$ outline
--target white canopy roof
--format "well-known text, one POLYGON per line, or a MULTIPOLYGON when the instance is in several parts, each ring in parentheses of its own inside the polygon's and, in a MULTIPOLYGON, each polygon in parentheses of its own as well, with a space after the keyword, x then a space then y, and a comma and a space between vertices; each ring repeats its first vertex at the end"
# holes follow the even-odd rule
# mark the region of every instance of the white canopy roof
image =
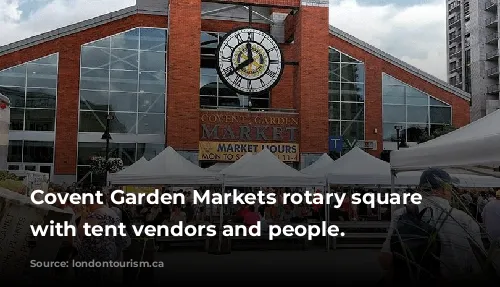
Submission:
POLYGON ((334 164, 329 167, 328 178, 329 184, 350 185, 348 184, 367 185, 390 185, 391 181, 390 164, 369 154, 357 147, 354 147, 353 149, 338 159, 334 161, 334 164))
POLYGON ((302 173, 312 175, 325 175, 331 171, 332 170, 332 166, 334 163, 334 161, 328 154, 324 153, 320 158, 310 165, 301 170, 302 173))
POLYGON ((325 183, 323 178, 304 174, 287 165, 281 161, 268 150, 265 149, 254 155, 246 155, 232 165, 220 172, 223 174, 226 186, 250 186, 261 187, 265 186, 280 187, 298 187, 324 185, 325 183))
MULTIPOLYGON (((471 173, 464 173, 467 171, 459 170, 447 169, 446 171, 454 178, 458 179, 459 183, 455 185, 464 188, 491 188, 500 187, 500 178, 495 177, 491 176, 479 175, 471 173)), ((395 182, 396 185, 413 186, 418 185, 422 171, 408 171, 399 173, 398 172, 395 182)))
POLYGON ((110 181, 116 181, 121 179, 125 179, 132 175, 140 174, 141 172, 147 164, 149 162, 143 157, 140 158, 140 159, 128 167, 118 172, 110 174, 110 181))
POLYGON ((481 165, 500 165, 500 150, 497 145, 500 141, 500 109, 489 115, 452 132, 427 142, 412 147, 391 152, 391 165, 394 170, 419 170, 431 167, 459 167, 481 165))
POLYGON ((116 184, 141 185, 191 185, 214 184, 221 184, 217 173, 205 170, 194 164, 179 154, 171 147, 168 147, 146 164, 134 174, 127 174, 126 176, 118 177, 111 177, 111 183, 116 184))

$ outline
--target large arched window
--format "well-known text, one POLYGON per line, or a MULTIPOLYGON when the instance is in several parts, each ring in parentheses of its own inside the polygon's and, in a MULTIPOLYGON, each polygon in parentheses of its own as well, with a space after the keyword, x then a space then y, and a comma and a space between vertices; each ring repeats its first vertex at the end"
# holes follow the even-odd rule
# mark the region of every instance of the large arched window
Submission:
POLYGON ((126 166, 131 164, 143 156, 150 158, 161 152, 164 146, 165 138, 165 127, 167 30, 159 28, 137 28, 110 36, 81 46, 80 103, 79 116, 78 177, 80 178, 87 173, 91 156, 105 156, 105 142, 101 137, 106 127, 106 120, 108 113, 114 114, 114 118, 110 124, 110 131, 112 138, 109 156, 121 158, 126 166))
POLYGON ((400 131, 400 138, 408 143, 417 142, 421 139, 423 135, 430 135, 434 130, 443 128, 443 126, 452 125, 452 109, 450 105, 431 96, 385 73, 383 75, 383 127, 384 149, 394 149, 398 146, 390 142, 397 142, 397 133, 396 126, 400 131))
POLYGON ((39 171, 50 174, 52 173, 56 117, 58 62, 58 54, 56 53, 15 66, 0 71, 0 93, 8 97, 11 102, 11 121, 9 139, 9 152, 8 156, 9 170, 24 170, 39 171))

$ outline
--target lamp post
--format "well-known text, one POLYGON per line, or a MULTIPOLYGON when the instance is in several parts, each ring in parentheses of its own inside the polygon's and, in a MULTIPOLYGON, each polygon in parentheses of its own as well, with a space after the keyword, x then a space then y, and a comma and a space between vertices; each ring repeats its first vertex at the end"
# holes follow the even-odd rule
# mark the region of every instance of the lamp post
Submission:
POLYGON ((403 126, 399 125, 398 125, 394 126, 394 127, 396 131, 397 137, 397 150, 401 149, 400 148, 400 132, 403 128, 403 126))
POLYGON ((105 164, 106 168, 105 177, 105 185, 108 186, 108 182, 109 162, 109 147, 110 141, 112 138, 110 134, 110 121, 114 119, 114 115, 113 115, 109 113, 108 114, 106 118, 106 124, 105 131, 101 138, 101 139, 106 140, 105 157, 105 164))

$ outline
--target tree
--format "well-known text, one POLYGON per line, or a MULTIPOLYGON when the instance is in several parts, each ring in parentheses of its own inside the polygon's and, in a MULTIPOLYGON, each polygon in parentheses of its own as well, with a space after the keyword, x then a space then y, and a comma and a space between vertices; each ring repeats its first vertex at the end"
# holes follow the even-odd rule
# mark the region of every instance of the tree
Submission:
POLYGON ((451 132, 457 129, 456 127, 449 125, 444 125, 440 127, 435 129, 434 130, 430 135, 426 132, 421 133, 420 137, 418 139, 418 143, 423 143, 441 136, 451 132))

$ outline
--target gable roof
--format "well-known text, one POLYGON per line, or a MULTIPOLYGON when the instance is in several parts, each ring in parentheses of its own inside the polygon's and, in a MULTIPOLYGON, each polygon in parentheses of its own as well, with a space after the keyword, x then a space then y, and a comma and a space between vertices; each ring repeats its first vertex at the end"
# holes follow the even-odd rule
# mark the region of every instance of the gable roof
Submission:
POLYGON ((337 28, 330 25, 329 30, 331 34, 373 55, 402 69, 410 73, 423 79, 432 84, 437 86, 466 100, 470 101, 472 96, 468 93, 460 89, 449 84, 444 81, 421 70, 379 49, 347 33, 337 28))

